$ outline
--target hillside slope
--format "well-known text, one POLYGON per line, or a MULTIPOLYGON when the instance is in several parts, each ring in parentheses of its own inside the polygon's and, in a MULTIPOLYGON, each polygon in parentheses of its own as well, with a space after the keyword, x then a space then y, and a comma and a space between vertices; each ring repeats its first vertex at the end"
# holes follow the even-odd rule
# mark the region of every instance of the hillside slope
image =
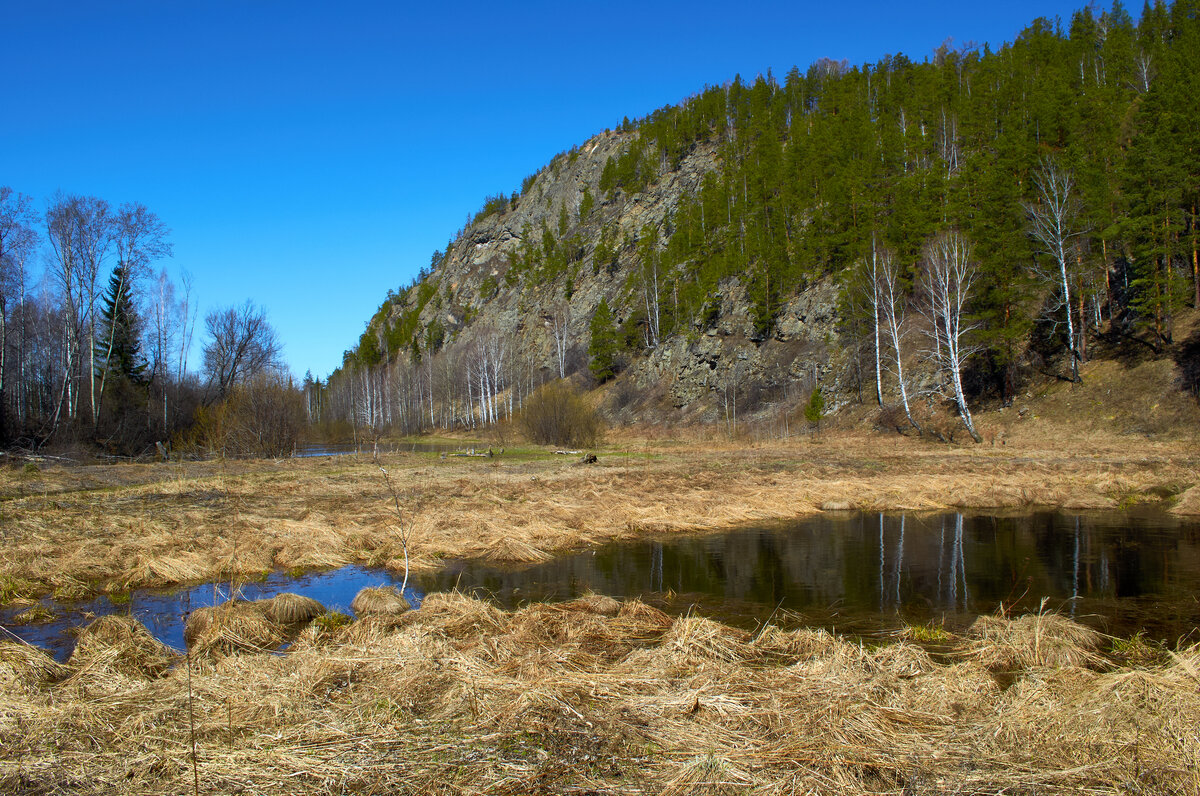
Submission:
POLYGON ((1076 13, 1068 33, 1039 19, 998 52, 941 47, 923 64, 896 55, 860 68, 823 60, 778 82, 772 75, 715 87, 561 153, 510 196, 492 197, 408 288, 390 294, 339 371, 323 387, 322 413, 357 424, 413 431, 492 423, 510 416, 534 387, 558 376, 605 383, 604 409, 614 420, 710 421, 794 408, 818 385, 832 408, 881 396, 887 405, 899 400, 890 339, 881 326, 879 267, 890 262, 905 381, 918 412, 936 414, 961 402, 948 388, 953 371, 927 354, 941 344, 928 322, 937 241, 959 240, 967 288, 962 306, 965 401, 1010 405, 1040 378, 1072 377, 1073 365, 1131 339, 1158 358, 1178 358, 1184 317, 1200 300, 1198 193, 1196 142, 1191 127, 1175 123, 1200 113, 1200 15, 1184 0, 1147 9, 1137 24, 1120 8, 1076 13), (1037 237, 1034 219, 1049 212, 1051 177, 1063 186, 1058 244, 1037 237))

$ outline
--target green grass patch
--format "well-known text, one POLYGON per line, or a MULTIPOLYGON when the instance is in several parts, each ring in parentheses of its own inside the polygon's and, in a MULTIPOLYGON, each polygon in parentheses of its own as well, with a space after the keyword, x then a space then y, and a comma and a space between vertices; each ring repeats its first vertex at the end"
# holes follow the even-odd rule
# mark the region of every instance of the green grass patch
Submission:
POLYGON ((31 581, 13 575, 0 575, 0 605, 8 603, 19 598, 31 598, 37 593, 37 585, 31 581))
POLYGON ((331 611, 317 617, 312 620, 311 624, 319 629, 326 631, 332 631, 350 624, 352 621, 351 617, 343 613, 335 611, 331 611))
POLYGON ((953 635, 942 626, 931 622, 926 624, 906 626, 904 633, 906 637, 917 643, 947 643, 953 639, 953 635))

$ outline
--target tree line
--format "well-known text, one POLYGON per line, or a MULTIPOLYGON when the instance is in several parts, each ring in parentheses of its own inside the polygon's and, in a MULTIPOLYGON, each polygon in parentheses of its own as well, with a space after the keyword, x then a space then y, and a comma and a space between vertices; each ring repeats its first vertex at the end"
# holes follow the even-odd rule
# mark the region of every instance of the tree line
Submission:
POLYGON ((231 424, 228 403, 246 398, 238 391, 249 384, 261 395, 278 389, 277 402, 294 406, 293 416, 302 417, 301 395, 286 376, 278 340, 263 311, 252 303, 210 311, 205 318, 202 368, 198 374, 188 367, 199 311, 192 279, 187 273, 177 285, 159 264, 173 254, 170 231, 159 217, 140 202, 115 205, 99 197, 57 193, 39 210, 31 196, 0 186, 0 445, 37 448, 51 442, 78 441, 118 454, 140 454, 155 448, 155 442, 187 441, 210 447, 231 424))

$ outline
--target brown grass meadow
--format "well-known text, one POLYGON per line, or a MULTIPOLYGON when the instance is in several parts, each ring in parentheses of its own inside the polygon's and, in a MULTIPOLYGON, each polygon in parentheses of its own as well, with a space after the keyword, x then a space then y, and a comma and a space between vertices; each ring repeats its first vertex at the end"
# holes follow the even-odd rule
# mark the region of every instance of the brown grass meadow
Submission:
MULTIPOLYGON (((437 594, 415 612, 375 614, 351 623, 292 604, 273 613, 237 604, 215 610, 195 629, 188 661, 161 646, 134 620, 110 616, 82 631, 75 655, 64 665, 16 641, 0 641, 0 791, 8 793, 543 793, 756 794, 1197 793, 1200 785, 1200 651, 1105 638, 1055 615, 983 618, 961 635, 939 634, 936 650, 919 646, 920 627, 877 647, 781 622, 752 634, 694 615, 674 619, 647 605, 598 597, 509 611, 457 594, 437 594), (292 638, 285 655, 262 648, 292 638)), ((1065 443, 1021 425, 993 431, 987 444, 967 447, 833 429, 801 440, 757 442, 616 435, 594 465, 544 451, 511 450, 491 459, 412 454, 270 461, 69 466, 46 462, 0 472, 0 596, 10 606, 47 592, 66 597, 188 582, 247 579, 268 570, 362 564, 402 567, 399 520, 409 525, 413 566, 429 568, 458 555, 524 563, 607 541, 796 517, 824 510, 1112 508, 1153 500, 1181 513, 1200 514, 1200 456, 1193 444, 1097 433, 1065 443), (398 487, 403 518, 397 518, 380 465, 398 487)))
POLYGON ((873 649, 820 630, 766 628, 754 635, 694 615, 673 619, 643 603, 594 598, 504 612, 485 602, 453 593, 430 595, 420 611, 344 624, 316 619, 300 632, 286 655, 240 646, 197 644, 188 662, 160 647, 134 619, 107 616, 82 631, 76 652, 65 666, 13 641, 0 644, 0 790, 17 794, 304 793, 518 794, 544 793, 755 794, 1196 793, 1200 784, 1200 648, 1169 652, 1150 647, 1137 666, 1115 662, 1099 635, 1056 615, 983 619, 963 635, 944 640, 936 657, 903 638, 873 649))
POLYGON ((1098 510, 1167 499, 1177 512, 1200 514, 1200 450, 1190 444, 1098 437, 1066 443, 1021 441, 959 447, 900 437, 833 431, 800 440, 761 442, 617 438, 594 465, 544 451, 511 451, 493 458, 441 458, 433 454, 389 454, 302 459, 73 466, 42 465, 37 473, 14 467, 0 470, 0 595, 4 602, 53 591, 63 597, 199 581, 247 579, 269 570, 333 567, 351 563, 403 567, 398 519, 380 467, 387 467, 411 535, 410 554, 414 568, 434 568, 445 557, 475 557, 518 563, 613 540, 792 518, 824 510, 1020 509, 1037 506, 1098 510))

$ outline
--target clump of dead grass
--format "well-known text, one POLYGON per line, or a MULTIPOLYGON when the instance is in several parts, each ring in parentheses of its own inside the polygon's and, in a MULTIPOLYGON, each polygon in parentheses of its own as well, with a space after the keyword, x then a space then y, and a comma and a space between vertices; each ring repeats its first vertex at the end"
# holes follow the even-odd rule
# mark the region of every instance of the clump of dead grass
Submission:
POLYGON ((979 616, 969 629, 966 635, 974 641, 967 646, 968 654, 993 671, 1017 671, 1041 667, 1077 667, 1102 665, 1103 660, 1096 652, 1104 636, 1098 632, 1055 613, 1040 612, 1013 619, 997 616, 979 616))
POLYGON ((69 669, 55 661, 44 651, 25 643, 4 640, 0 640, 0 691, 19 688, 23 691, 33 691, 43 684, 60 680, 67 675, 69 669))
POLYGON ((392 586, 368 587, 361 589, 351 603, 351 608, 357 616, 362 617, 369 615, 382 615, 395 616, 407 612, 411 607, 406 599, 396 587, 392 586))
POLYGON ((622 604, 614 598, 589 591, 575 600, 570 601, 567 605, 573 608, 605 616, 616 616, 621 613, 622 604))
POLYGON ((307 622, 325 613, 325 607, 318 601, 312 598, 292 593, 285 592, 277 595, 265 601, 263 606, 264 614, 268 620, 283 625, 290 625, 307 622))
POLYGON ((280 624, 268 618, 265 608, 265 601, 247 601, 234 599, 216 606, 204 607, 192 611, 185 622, 184 635, 185 641, 192 652, 198 654, 212 654, 220 656, 241 652, 257 652, 273 650, 283 642, 286 636, 280 624))
POLYGON ((455 591, 427 595, 422 602, 421 610, 407 614, 403 617, 411 624, 417 624, 435 629, 440 633, 453 638, 467 638, 484 634, 491 635, 508 628, 509 616, 488 601, 455 591))
POLYGON ((662 791, 662 796, 731 796, 745 792, 747 788, 755 784, 755 779, 746 771, 733 764, 727 759, 709 753, 692 758, 679 767, 678 772, 667 781, 666 786, 662 791))
POLYGON ((173 665, 177 656, 153 636, 142 623, 129 616, 114 614, 97 618, 79 631, 69 664, 77 673, 85 670, 91 672, 115 672, 128 677, 159 677, 173 665))

